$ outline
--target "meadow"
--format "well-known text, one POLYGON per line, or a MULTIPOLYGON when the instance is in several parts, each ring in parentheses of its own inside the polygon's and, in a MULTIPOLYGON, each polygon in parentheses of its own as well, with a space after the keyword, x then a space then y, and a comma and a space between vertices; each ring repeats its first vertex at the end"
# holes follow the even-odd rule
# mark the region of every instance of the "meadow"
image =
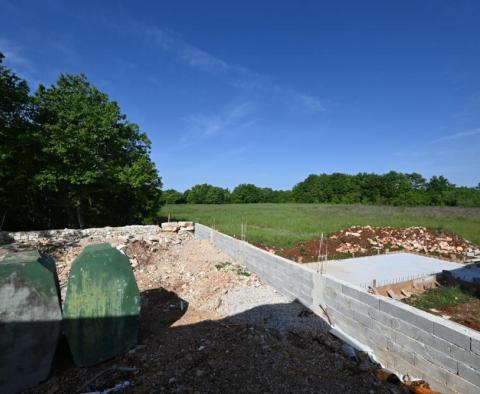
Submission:
POLYGON ((242 222, 247 224, 247 240, 279 247, 290 247, 299 242, 320 237, 320 233, 328 234, 354 225, 389 226, 397 227, 422 226, 454 232, 462 236, 473 243, 480 244, 480 208, 440 207, 403 207, 359 205, 303 204, 290 203, 286 204, 224 204, 220 205, 198 204, 189 204, 167 205, 162 208, 162 216, 170 216, 170 220, 186 220, 198 222, 216 229, 227 234, 240 237, 242 222))

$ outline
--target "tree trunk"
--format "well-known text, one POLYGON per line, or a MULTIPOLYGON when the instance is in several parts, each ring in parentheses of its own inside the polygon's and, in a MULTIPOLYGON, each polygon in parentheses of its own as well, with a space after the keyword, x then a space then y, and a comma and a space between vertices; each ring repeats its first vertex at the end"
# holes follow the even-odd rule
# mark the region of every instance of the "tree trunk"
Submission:
POLYGON ((81 200, 77 200, 76 208, 76 212, 77 220, 79 228, 83 229, 84 227, 84 219, 83 215, 82 208, 81 200))

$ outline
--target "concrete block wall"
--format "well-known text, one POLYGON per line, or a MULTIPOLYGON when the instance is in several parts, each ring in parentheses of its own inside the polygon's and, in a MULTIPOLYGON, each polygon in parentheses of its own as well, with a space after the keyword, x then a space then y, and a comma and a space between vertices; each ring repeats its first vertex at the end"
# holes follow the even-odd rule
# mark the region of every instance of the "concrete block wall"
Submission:
POLYGON ((290 260, 274 255, 256 247, 246 242, 241 241, 211 229, 200 224, 195 224, 195 237, 198 239, 207 239, 214 245, 257 274, 266 282, 283 294, 292 299, 297 299, 303 304, 308 307, 315 308, 313 296, 315 284, 314 281, 314 272, 290 260))
POLYGON ((206 239, 257 274, 265 281, 285 295, 298 300, 332 325, 372 350, 378 360, 385 366, 400 374, 427 380, 433 389, 446 393, 480 393, 480 333, 458 324, 430 314, 395 300, 371 294, 361 288, 327 275, 321 275, 294 262, 267 252, 247 243, 218 232, 200 224, 195 224, 195 238, 206 239))

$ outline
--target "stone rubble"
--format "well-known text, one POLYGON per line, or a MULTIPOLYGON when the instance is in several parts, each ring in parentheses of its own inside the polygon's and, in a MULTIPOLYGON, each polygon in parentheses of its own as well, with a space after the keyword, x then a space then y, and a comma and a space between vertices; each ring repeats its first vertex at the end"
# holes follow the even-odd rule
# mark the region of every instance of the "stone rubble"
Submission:
POLYGON ((64 244, 72 242, 77 242, 81 239, 88 238, 93 241, 105 242, 105 239, 117 239, 125 242, 129 241, 142 240, 153 242, 159 241, 162 236, 169 239, 168 233, 192 234, 194 230, 194 222, 167 222, 160 225, 134 225, 118 227, 111 227, 80 229, 61 229, 34 231, 8 232, 4 231, 0 232, 0 245, 13 243, 44 244, 50 244, 55 243, 60 244, 64 244))
MULTIPOLYGON (((18 232, 0 232, 0 245, 4 245, 0 250, 0 258, 9 251, 28 250, 37 249, 52 256, 56 262, 62 297, 63 301, 65 297, 68 276, 72 262, 81 252, 86 245, 96 243, 109 243, 124 253, 127 246, 139 242, 143 243, 155 251, 168 249, 169 245, 181 246, 185 241, 193 239, 194 222, 170 222, 163 226, 153 225, 135 225, 119 227, 90 228, 86 229, 72 229, 18 232)), ((134 272, 138 265, 137 259, 133 258, 130 261, 134 272)))
POLYGON ((353 226, 348 229, 340 231, 328 237, 342 242, 336 249, 336 252, 356 254, 357 253, 365 253, 370 249, 374 249, 379 251, 387 249, 392 250, 404 250, 410 252, 430 254, 448 257, 455 256, 474 257, 480 255, 480 250, 468 241, 457 235, 448 233, 441 231, 437 231, 424 227, 410 227, 404 228, 361 226, 353 226))

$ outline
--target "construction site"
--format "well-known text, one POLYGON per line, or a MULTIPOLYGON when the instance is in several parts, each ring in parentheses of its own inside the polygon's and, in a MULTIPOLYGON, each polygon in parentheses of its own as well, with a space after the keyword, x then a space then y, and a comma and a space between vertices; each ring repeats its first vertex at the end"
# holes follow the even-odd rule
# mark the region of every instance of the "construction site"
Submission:
MULTIPOLYGON (((480 269, 477 264, 478 249, 455 237, 434 241, 430 231, 408 230, 416 239, 403 237, 401 253, 392 253, 398 243, 390 232, 386 241, 372 235, 373 229, 364 237, 360 228, 345 230, 347 240, 341 241, 341 234, 334 234, 324 242, 336 253, 367 250, 365 240, 375 251, 374 255, 337 260, 322 258, 322 248, 317 240, 310 259, 264 246, 260 248, 191 222, 172 222, 161 225, 76 230, 53 230, 41 232, 2 233, 0 253, 0 329, 2 347, 10 343, 9 351, 1 355, 0 392, 62 393, 163 392, 260 392, 389 393, 476 393, 480 391, 480 337, 478 317, 478 298, 471 301, 457 317, 455 309, 415 308, 408 300, 447 286, 461 287, 474 294, 480 284, 480 269), (90 328, 88 322, 72 320, 76 298, 78 278, 93 269, 89 259, 96 262, 89 280, 94 282, 103 275, 99 266, 103 263, 96 245, 106 243, 113 247, 112 255, 127 258, 139 295, 137 305, 134 298, 126 328, 118 335, 115 320, 92 325, 111 331, 102 333, 104 342, 111 340, 111 349, 84 343, 86 336, 78 331, 78 326, 90 328), (14 307, 11 301, 26 283, 18 269, 4 268, 14 266, 14 257, 28 253, 31 261, 33 250, 53 259, 58 280, 58 297, 63 315, 61 327, 51 341, 40 339, 29 327, 40 333, 46 317, 29 311, 25 305, 14 307), (29 335, 31 347, 18 345, 19 335, 29 335), (18 319, 26 328, 15 334, 9 326, 18 327, 18 319), (426 234, 430 243, 425 243, 420 233, 426 234)), ((82 319, 100 316, 94 306, 96 315, 81 315, 82 319)), ((309 255, 305 243, 301 255, 309 255)), ((107 309, 115 302, 109 299, 107 309)))

